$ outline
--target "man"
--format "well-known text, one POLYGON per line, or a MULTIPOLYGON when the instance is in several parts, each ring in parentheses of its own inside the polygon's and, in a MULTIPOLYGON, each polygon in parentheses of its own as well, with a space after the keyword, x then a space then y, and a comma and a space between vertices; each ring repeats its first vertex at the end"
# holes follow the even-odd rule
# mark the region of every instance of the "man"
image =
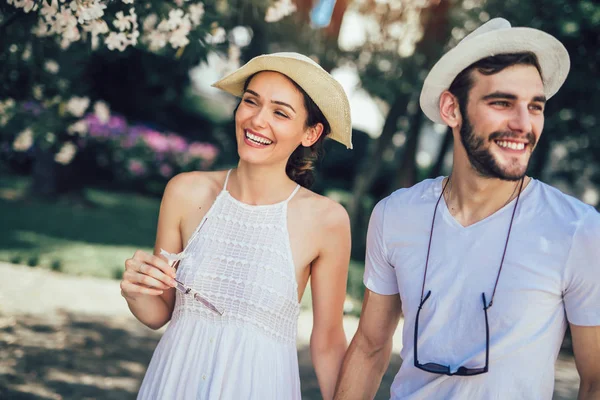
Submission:
POLYGON ((596 210, 525 174, 531 154, 543 131, 545 101, 557 92, 569 70, 569 55, 559 41, 542 31, 526 28, 512 28, 506 19, 493 19, 473 32, 440 59, 427 76, 421 95, 421 108, 431 120, 451 126, 455 142, 452 175, 422 182, 410 188, 397 190, 374 208, 369 227, 364 282, 367 288, 359 327, 346 355, 334 399, 373 399, 389 360, 393 335, 402 313, 404 317, 402 365, 391 387, 391 399, 552 399, 554 366, 568 322, 570 326, 577 368, 581 379, 579 399, 600 399, 600 216, 596 210))

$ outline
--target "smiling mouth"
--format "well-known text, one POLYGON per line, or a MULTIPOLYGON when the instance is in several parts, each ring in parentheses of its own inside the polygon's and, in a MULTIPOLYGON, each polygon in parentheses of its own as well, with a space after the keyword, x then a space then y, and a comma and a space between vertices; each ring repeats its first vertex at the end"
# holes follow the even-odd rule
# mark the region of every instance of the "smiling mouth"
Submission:
POLYGON ((524 150, 527 145, 526 143, 519 142, 515 142, 503 140, 496 140, 495 143, 500 147, 506 149, 514 150, 519 151, 524 150))
POLYGON ((270 140, 261 136, 258 136, 251 133, 246 130, 244 132, 247 139, 253 143, 261 145, 269 145, 273 143, 274 142, 270 140))

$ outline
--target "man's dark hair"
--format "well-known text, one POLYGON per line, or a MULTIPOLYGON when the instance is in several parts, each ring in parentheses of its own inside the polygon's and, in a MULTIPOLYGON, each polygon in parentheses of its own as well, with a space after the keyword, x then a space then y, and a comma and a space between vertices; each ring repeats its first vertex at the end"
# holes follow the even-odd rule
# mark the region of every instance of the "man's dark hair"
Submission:
POLYGON ((474 83, 472 75, 472 71, 476 70, 484 75, 493 75, 511 66, 518 65, 530 65, 535 67, 543 78, 542 72, 536 54, 529 52, 516 53, 501 54, 484 58, 472 64, 459 73, 453 81, 448 90, 458 99, 459 108, 461 113, 465 113, 468 100, 469 93, 474 83))

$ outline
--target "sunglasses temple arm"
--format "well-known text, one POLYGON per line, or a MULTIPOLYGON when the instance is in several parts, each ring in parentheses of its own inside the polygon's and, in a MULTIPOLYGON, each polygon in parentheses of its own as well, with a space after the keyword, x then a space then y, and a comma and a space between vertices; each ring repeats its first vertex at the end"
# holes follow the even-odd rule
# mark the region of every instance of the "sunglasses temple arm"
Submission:
POLYGON ((418 325, 420 312, 426 300, 430 297, 432 291, 428 291, 427 295, 423 298, 421 302, 416 315, 415 325, 414 338, 414 364, 416 368, 419 364, 418 359, 418 353, 417 349, 418 341, 418 325))
POLYGON ((482 297, 484 308, 485 321, 486 333, 486 357, 485 366, 484 368, 486 373, 488 371, 489 361, 490 336, 488 318, 487 309, 492 305, 487 306, 486 298, 485 297, 485 293, 482 293, 482 297))

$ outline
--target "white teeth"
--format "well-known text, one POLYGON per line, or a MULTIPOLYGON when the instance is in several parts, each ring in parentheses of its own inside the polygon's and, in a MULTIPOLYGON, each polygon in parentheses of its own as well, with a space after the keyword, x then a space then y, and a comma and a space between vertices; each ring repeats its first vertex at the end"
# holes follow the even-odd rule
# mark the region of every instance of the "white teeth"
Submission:
POLYGON ((268 139, 255 135, 247 131, 245 131, 245 134, 247 138, 254 142, 261 144, 268 145, 272 143, 272 141, 268 139))
POLYGON ((525 147, 525 143, 521 143, 506 141, 496 141, 496 142, 500 147, 513 149, 514 150, 523 150, 525 147))

